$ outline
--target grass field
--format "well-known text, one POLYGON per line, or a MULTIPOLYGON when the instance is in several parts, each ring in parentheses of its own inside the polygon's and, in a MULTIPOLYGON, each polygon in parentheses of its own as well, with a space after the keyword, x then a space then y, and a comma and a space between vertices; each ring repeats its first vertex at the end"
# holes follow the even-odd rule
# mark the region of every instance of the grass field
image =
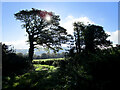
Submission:
POLYGON ((59 65, 60 62, 66 59, 62 58, 53 58, 51 59, 35 59, 31 62, 34 64, 38 64, 47 65, 51 65, 49 66, 54 65, 59 65))
POLYGON ((49 59, 35 59, 32 61, 47 61, 60 60, 64 60, 64 58, 51 58, 49 59))
MULTIPOLYGON (((41 70, 53 71, 57 69, 58 67, 53 66, 51 65, 47 65, 37 64, 33 64, 34 68, 35 66, 35 71, 43 71, 41 70)), ((34 59, 33 62, 40 62, 45 61, 43 62, 55 61, 64 60, 64 58, 53 58, 51 59, 34 59)))
POLYGON ((33 65, 35 69, 35 71, 45 71, 43 70, 48 71, 53 71, 57 69, 58 68, 53 66, 47 65, 35 64, 33 64, 33 65))

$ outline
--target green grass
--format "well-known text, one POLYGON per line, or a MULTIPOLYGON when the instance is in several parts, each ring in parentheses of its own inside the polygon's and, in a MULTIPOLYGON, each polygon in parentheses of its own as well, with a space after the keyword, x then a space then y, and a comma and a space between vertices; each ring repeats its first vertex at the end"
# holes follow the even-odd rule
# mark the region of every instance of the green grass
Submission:
POLYGON ((64 58, 51 58, 49 59, 35 59, 32 61, 47 61, 60 60, 64 60, 64 58))
POLYGON ((47 65, 35 64, 32 65, 35 67, 35 71, 40 71, 44 70, 49 71, 53 71, 57 69, 56 67, 47 65))
POLYGON ((56 66, 57 65, 58 66, 61 61, 66 60, 63 58, 54 58, 52 59, 35 59, 31 62, 34 64, 40 64, 44 65, 42 64, 47 65, 55 65, 56 66))
POLYGON ((61 78, 57 78, 59 74, 55 72, 57 71, 57 68, 56 67, 47 65, 35 64, 32 65, 35 67, 35 71, 32 71, 19 76, 9 77, 4 78, 3 87, 5 90, 11 90, 9 89, 14 90, 21 90, 25 89, 28 90, 26 89, 30 90, 28 89, 33 90, 49 90, 47 89, 53 90, 53 87, 54 89, 57 85, 56 84, 59 80, 61 78))

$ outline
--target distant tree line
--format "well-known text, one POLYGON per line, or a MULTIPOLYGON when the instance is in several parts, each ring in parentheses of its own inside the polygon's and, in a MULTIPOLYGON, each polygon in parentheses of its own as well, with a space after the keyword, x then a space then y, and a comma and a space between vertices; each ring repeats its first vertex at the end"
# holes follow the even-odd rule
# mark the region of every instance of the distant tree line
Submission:
MULTIPOLYGON (((33 59, 42 59, 55 58, 64 58, 65 56, 65 52, 61 52, 63 53, 43 53, 40 55, 33 54, 35 55, 33 55, 33 59)), ((28 54, 18 53, 16 54, 19 56, 21 56, 26 58, 27 56, 28 58, 28 54)))

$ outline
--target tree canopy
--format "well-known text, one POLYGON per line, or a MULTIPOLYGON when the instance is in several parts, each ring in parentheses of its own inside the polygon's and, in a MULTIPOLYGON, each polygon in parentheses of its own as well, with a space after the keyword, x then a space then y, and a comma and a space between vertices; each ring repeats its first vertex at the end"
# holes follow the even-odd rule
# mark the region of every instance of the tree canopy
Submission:
POLYGON ((111 42, 108 40, 106 39, 110 36, 106 33, 105 32, 102 26, 94 25, 88 24, 90 25, 85 25, 81 22, 75 22, 74 25, 74 32, 75 44, 77 53, 80 53, 83 49, 87 51, 94 52, 96 48, 97 49, 99 48, 103 47, 101 48, 107 47, 111 45, 111 42))
POLYGON ((66 42, 67 40, 66 36, 67 34, 66 29, 65 29, 59 25, 59 23, 60 19, 58 15, 56 15, 52 12, 49 12, 36 9, 32 8, 32 10, 25 10, 19 11, 19 12, 15 14, 15 18, 20 21, 23 22, 22 27, 26 29, 26 31, 28 34, 28 39, 30 40, 28 40, 30 44, 29 53, 30 60, 34 59, 33 58, 34 48, 37 46, 35 45, 40 45, 44 47, 49 48, 55 51, 58 51, 63 48, 61 48, 61 44, 66 42))

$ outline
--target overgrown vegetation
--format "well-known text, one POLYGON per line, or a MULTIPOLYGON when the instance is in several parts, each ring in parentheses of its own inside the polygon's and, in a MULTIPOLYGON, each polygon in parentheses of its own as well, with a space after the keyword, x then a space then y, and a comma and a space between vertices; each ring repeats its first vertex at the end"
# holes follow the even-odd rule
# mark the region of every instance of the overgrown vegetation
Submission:
MULTIPOLYGON (((3 90, 19 90, 23 89, 38 90, 45 90, 49 89, 62 90, 60 89, 66 90, 70 89, 74 90, 77 89, 86 90, 90 89, 95 90, 111 90, 115 88, 119 88, 119 86, 117 82, 119 81, 119 76, 120 60, 119 61, 120 55, 120 46, 116 46, 118 47, 109 48, 109 49, 100 50, 93 54, 91 53, 90 52, 87 56, 87 58, 85 53, 82 53, 79 55, 76 54, 74 57, 70 57, 70 58, 66 60, 62 60, 59 67, 54 67, 56 66, 37 64, 33 64, 34 68, 26 73, 21 75, 19 74, 18 76, 17 74, 13 76, 4 76, 3 79, 3 90)), ((16 65, 16 71, 17 69, 18 65, 17 67, 16 65)), ((10 69, 14 70, 13 68, 10 69)), ((50 61, 50 59, 47 60, 50 61)))
POLYGON ((69 88, 66 89, 70 89, 74 90, 80 88, 78 89, 85 90, 89 90, 87 89, 96 90, 111 90, 119 88, 119 86, 117 82, 119 81, 119 74, 120 62, 119 57, 120 59, 120 46, 116 46, 118 47, 115 47, 107 49, 96 51, 96 53, 91 53, 87 54, 87 58, 85 53, 81 53, 80 55, 76 55, 73 57, 72 57, 67 61, 63 64, 62 63, 61 69, 63 66, 62 72, 63 70, 63 74, 70 78, 67 82, 69 82, 69 88))

